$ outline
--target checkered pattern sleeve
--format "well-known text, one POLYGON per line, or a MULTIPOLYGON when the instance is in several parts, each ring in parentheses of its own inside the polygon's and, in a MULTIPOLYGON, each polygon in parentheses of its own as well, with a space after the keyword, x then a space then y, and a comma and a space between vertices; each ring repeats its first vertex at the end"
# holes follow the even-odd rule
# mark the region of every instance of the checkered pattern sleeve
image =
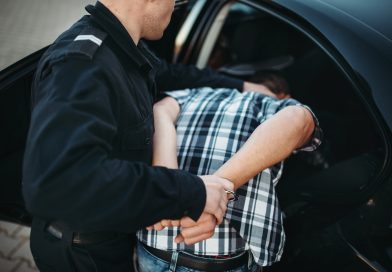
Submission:
POLYGON ((166 92, 167 96, 174 98, 181 108, 182 108, 187 101, 193 96, 191 95, 198 91, 198 89, 184 89, 182 90, 173 91, 171 92, 166 92))
POLYGON ((322 130, 320 126, 319 122, 316 116, 312 110, 307 106, 294 99, 290 99, 278 100, 271 98, 267 96, 256 96, 255 99, 259 105, 261 109, 259 112, 257 117, 260 122, 261 123, 272 116, 279 111, 289 106, 300 106, 308 110, 312 115, 315 126, 311 139, 303 146, 296 150, 294 152, 303 151, 314 151, 321 144, 323 136, 322 130))

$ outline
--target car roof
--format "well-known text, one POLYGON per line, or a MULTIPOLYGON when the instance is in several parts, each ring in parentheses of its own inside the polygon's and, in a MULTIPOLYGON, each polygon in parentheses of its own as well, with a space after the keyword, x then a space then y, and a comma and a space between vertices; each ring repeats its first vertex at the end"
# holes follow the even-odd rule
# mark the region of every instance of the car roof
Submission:
POLYGON ((318 2, 323 5, 327 5, 348 16, 360 22, 387 39, 392 42, 392 23, 386 23, 391 22, 392 8, 392 1, 388 0, 370 0, 372 1, 364 0, 319 0, 313 2, 318 2))

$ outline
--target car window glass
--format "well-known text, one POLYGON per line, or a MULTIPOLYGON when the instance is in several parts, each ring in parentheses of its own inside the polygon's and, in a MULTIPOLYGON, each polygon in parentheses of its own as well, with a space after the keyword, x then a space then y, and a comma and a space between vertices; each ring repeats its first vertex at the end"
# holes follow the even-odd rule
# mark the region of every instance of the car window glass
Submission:
POLYGON ((15 0, 11 1, 2 1, 0 11, 0 71, 24 57, 52 43, 56 38, 60 34, 85 13, 84 6, 91 3, 96 3, 92 0, 69 0, 65 1, 61 0, 15 0))
POLYGON ((220 10, 216 17, 203 44, 197 63, 199 68, 208 66, 212 68, 217 69, 225 65, 263 61, 268 59, 281 57, 291 51, 286 28, 282 23, 261 11, 255 8, 242 3, 230 3, 220 10), (243 49, 246 43, 246 50, 243 49))
MULTIPOLYGON (((269 32, 267 36, 262 32, 271 29, 263 22, 266 15, 262 12, 250 6, 243 3, 237 3, 230 2, 220 10, 209 30, 204 42, 196 65, 200 68, 207 66, 214 68, 218 68, 224 64, 233 63, 245 62, 258 60, 264 58, 261 48, 265 47, 268 42, 267 37, 272 37, 269 32), (243 43, 247 43, 247 50, 241 50, 243 43)), ((272 52, 268 52, 269 57, 272 52)))

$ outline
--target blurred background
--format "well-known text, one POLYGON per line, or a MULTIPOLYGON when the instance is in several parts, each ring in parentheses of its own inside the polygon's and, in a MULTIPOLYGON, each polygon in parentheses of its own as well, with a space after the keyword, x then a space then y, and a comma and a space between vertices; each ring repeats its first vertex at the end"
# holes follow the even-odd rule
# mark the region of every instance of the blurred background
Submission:
POLYGON ((2 70, 11 64, 24 57, 53 42, 58 35, 70 26, 85 13, 84 6, 90 3, 96 3, 92 0, 0 0, 0 70, 2 70))
MULTIPOLYGON (((90 3, 96 3, 92 0, 0 0, 0 71, 26 56, 52 43, 58 35, 68 28, 85 13, 84 6, 90 3)), ((0 272, 20 272, 37 271, 31 255, 29 243, 30 228, 7 222, 0 221, 0 272)))

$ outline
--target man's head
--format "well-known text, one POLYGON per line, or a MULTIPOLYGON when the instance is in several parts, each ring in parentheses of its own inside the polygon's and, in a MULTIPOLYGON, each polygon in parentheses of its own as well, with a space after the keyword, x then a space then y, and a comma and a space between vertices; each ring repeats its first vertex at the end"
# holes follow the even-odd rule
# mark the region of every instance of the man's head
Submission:
POLYGON ((266 87, 272 92, 275 94, 278 99, 281 99, 290 98, 290 91, 289 86, 287 82, 284 78, 283 76, 279 75, 279 73, 275 72, 259 72, 254 75, 250 80, 252 82, 264 85, 266 87))
POLYGON ((163 35, 163 33, 170 21, 172 13, 174 9, 175 0, 100 0, 120 21, 124 26, 136 44, 137 44, 142 37, 149 40, 155 40, 160 39, 163 35))

